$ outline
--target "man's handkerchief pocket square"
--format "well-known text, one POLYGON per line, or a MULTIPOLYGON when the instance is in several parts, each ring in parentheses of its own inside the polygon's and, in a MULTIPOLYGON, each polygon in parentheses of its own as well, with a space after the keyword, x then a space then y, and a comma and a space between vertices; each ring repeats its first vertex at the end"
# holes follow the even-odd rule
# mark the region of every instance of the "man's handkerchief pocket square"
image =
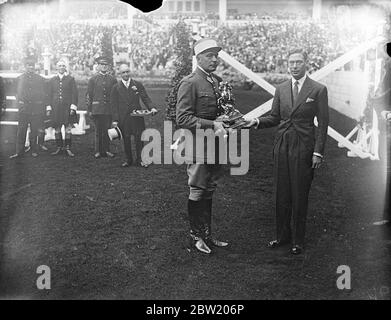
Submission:
POLYGON ((315 101, 315 100, 309 97, 308 97, 306 101, 306 103, 309 103, 315 101))

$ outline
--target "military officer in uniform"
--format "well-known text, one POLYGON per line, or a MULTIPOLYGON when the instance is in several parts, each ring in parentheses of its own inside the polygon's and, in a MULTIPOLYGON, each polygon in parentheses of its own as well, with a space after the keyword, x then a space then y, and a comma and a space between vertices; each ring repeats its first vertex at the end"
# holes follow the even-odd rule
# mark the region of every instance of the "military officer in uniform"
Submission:
POLYGON ((114 154, 109 151, 109 138, 107 132, 111 125, 111 121, 112 117, 111 114, 110 97, 112 88, 117 82, 116 78, 109 74, 110 61, 105 57, 100 57, 96 60, 98 64, 98 73, 91 78, 88 83, 87 96, 87 107, 89 116, 93 118, 95 125, 95 152, 94 157, 99 158, 102 156, 114 157, 114 154))
MULTIPOLYGON (((218 115, 218 109, 217 100, 220 94, 218 89, 221 79, 212 72, 216 70, 218 63, 218 53, 221 49, 214 40, 205 38, 196 42, 194 46, 194 51, 197 61, 197 67, 193 73, 183 79, 180 83, 177 96, 176 115, 177 123, 179 127, 190 130, 195 138, 196 136, 196 129, 213 129, 217 135, 226 133, 223 123, 215 121, 218 115)), ((217 182, 221 175, 221 166, 219 163, 213 164, 206 163, 207 155, 204 153, 203 159, 200 159, 199 151, 195 150, 195 153, 187 167, 188 183, 190 191, 188 201, 188 212, 190 227, 190 249, 194 248, 201 252, 209 255, 212 251, 213 247, 226 247, 228 243, 213 238, 211 232, 212 202, 213 194, 217 186, 217 182)))
POLYGON ((74 122, 76 122, 76 114, 78 99, 78 92, 75 80, 72 76, 66 74, 66 63, 61 59, 57 64, 58 74, 49 80, 48 91, 49 106, 47 106, 46 110, 52 121, 52 125, 55 130, 55 136, 57 148, 51 155, 58 155, 64 148, 68 156, 73 157, 74 155, 71 149, 71 130, 74 122), (64 144, 61 129, 64 124, 65 128, 65 146, 64 144))
POLYGON ((143 144, 141 137, 142 133, 145 129, 144 117, 138 116, 131 116, 131 113, 135 110, 141 109, 140 100, 141 99, 148 110, 152 111, 152 114, 156 114, 157 110, 154 106, 144 87, 141 82, 135 80, 130 77, 130 70, 128 64, 122 64, 119 69, 121 80, 113 87, 111 95, 111 100, 113 120, 113 127, 119 126, 123 136, 124 149, 126 157, 126 161, 122 165, 122 167, 129 167, 133 162, 131 146, 131 135, 134 135, 136 147, 136 165, 144 165, 141 159, 141 155, 143 144))
POLYGON ((37 157, 37 138, 39 129, 43 128, 43 124, 45 112, 45 107, 47 104, 47 96, 46 94, 47 84, 45 79, 39 75, 35 73, 35 62, 32 58, 27 58, 25 64, 26 71, 17 79, 17 90, 16 99, 19 107, 18 118, 18 124, 16 148, 16 153, 9 158, 16 158, 23 155, 28 125, 30 124, 30 145, 32 157, 37 157))

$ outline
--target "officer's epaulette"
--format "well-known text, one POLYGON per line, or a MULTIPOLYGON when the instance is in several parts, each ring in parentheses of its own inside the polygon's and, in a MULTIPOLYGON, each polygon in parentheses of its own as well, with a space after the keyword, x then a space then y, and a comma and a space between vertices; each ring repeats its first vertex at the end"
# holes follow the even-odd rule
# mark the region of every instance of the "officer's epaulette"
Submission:
POLYGON ((183 78, 182 79, 180 82, 181 84, 183 81, 190 80, 195 76, 195 72, 192 72, 192 73, 188 75, 183 78))

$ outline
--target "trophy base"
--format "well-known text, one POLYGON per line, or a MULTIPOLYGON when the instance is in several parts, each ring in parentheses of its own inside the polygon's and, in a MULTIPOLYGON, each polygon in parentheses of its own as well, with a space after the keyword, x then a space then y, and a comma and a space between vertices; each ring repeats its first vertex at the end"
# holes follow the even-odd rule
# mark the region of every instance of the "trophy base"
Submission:
POLYGON ((246 125, 247 123, 248 122, 244 119, 242 114, 236 114, 234 115, 229 116, 227 115, 222 115, 218 117, 217 117, 216 121, 220 121, 225 123, 224 124, 228 126, 228 128, 235 129, 240 129, 246 125))

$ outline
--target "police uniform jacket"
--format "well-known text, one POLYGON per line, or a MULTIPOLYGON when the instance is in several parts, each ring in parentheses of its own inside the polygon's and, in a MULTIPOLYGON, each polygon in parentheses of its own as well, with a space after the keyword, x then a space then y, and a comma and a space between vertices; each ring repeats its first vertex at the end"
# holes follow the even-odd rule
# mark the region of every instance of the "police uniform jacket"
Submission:
POLYGON ((61 79, 59 75, 58 75, 50 79, 48 87, 48 94, 49 104, 52 109, 52 119, 55 123, 60 124, 65 124, 69 123, 69 119, 70 111, 71 104, 77 105, 78 101, 78 92, 75 80, 72 76, 68 75, 64 75, 61 79))
POLYGON ((110 97, 112 88, 117 82, 116 78, 109 74, 104 74, 98 73, 90 79, 88 83, 87 96, 87 108, 89 112, 92 112, 92 115, 111 115, 110 97))
POLYGON ((18 77, 17 82, 17 97, 16 95, 17 103, 19 108, 19 112, 31 115, 44 115, 47 102, 47 94, 46 96, 47 89, 47 83, 45 79, 39 75, 34 73, 24 73, 18 77))
MULTIPOLYGON (((202 155, 196 147, 196 129, 214 129, 213 121, 217 118, 219 110, 218 109, 217 99, 220 97, 219 84, 223 79, 214 74, 209 77, 205 72, 198 68, 194 72, 181 81, 178 89, 176 111, 176 119, 177 125, 181 128, 190 130, 193 136, 193 153, 192 162, 206 161, 207 149, 206 139, 204 139, 204 154, 202 155)), ((184 137, 185 143, 184 148, 189 148, 189 140, 184 137)), ((187 162, 191 161, 189 157, 185 157, 187 162)), ((217 147, 214 152, 217 156, 217 147)))

